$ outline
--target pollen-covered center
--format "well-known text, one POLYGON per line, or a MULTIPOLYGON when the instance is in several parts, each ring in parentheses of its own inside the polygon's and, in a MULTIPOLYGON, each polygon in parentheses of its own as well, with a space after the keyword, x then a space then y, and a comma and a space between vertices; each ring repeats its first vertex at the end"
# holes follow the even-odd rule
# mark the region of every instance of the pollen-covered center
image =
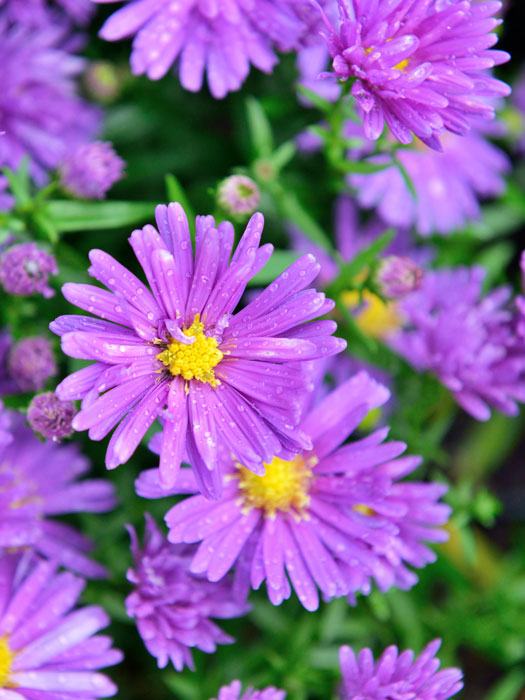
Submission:
POLYGON ((11 670, 13 658, 13 655, 11 651, 6 638, 4 637, 0 637, 0 689, 5 688, 7 684, 11 670))
POLYGON ((397 310, 396 304, 392 302, 385 302, 377 295, 365 289, 361 294, 357 291, 353 290, 342 293, 342 301, 350 310, 354 312, 356 323, 364 333, 376 338, 384 338, 394 331, 399 329, 402 324, 402 320, 397 310))
POLYGON ((312 478, 312 462, 305 460, 304 456, 299 455, 292 460, 288 461, 275 456, 269 464, 265 464, 266 471, 264 476, 258 476, 251 471, 241 466, 239 470, 239 486, 246 509, 257 508, 263 510, 268 517, 275 517, 276 511, 291 512, 301 517, 305 508, 310 502, 309 489, 312 478))
POLYGON ((208 383, 215 388, 219 383, 215 376, 214 369, 223 358, 223 354, 219 348, 217 340, 213 337, 204 334, 204 325, 200 320, 200 314, 196 314, 191 325, 181 331, 185 336, 194 338, 194 343, 186 344, 177 340, 172 339, 164 350, 156 358, 166 366, 173 376, 179 376, 188 381, 194 379, 201 382, 208 383))

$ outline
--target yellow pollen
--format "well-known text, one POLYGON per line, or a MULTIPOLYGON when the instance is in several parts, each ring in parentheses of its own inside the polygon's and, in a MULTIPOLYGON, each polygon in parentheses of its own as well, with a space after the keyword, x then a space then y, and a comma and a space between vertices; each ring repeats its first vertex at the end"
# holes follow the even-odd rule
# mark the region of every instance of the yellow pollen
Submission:
POLYGON ((185 344, 172 338, 167 347, 156 357, 162 364, 167 367, 173 376, 179 376, 188 381, 194 379, 201 382, 210 384, 214 388, 221 382, 215 377, 214 368, 223 360, 223 354, 218 347, 217 339, 204 334, 204 325, 200 320, 200 314, 196 314, 191 325, 182 331, 185 336, 196 338, 192 344, 185 344))
POLYGON ((312 478, 312 468, 315 464, 315 459, 306 460, 303 456, 299 455, 289 462, 278 457, 274 457, 270 464, 265 464, 266 474, 260 477, 244 467, 240 466, 238 476, 240 489, 246 510, 257 508, 263 510, 267 517, 274 518, 277 511, 292 512, 300 518, 304 517, 304 509, 310 503, 309 489, 312 478))
POLYGON ((362 504, 358 504, 353 506, 354 511, 366 516, 371 516, 375 515, 375 511, 373 509, 366 505, 362 504))
POLYGON ((361 294, 357 291, 345 291, 341 296, 343 302, 349 309, 355 313, 355 319, 357 324, 364 333, 375 338, 384 338, 394 331, 400 328, 402 324, 402 320, 397 310, 395 303, 383 301, 379 296, 365 289, 361 294))
POLYGON ((10 649, 6 637, 0 637, 0 689, 7 687, 9 677, 11 670, 13 659, 13 655, 10 649))
POLYGON ((409 63, 409 59, 404 59, 394 66, 394 69, 401 71, 405 70, 409 63))

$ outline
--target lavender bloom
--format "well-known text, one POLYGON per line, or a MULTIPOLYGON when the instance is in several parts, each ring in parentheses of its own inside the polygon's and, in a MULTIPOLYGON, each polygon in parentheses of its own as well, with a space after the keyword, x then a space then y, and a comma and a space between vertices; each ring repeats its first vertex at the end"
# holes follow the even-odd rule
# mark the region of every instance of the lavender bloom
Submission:
POLYGON ((220 183, 217 194, 217 199, 218 203, 228 215, 235 216, 247 216, 253 214, 259 205, 260 201, 260 192, 258 186, 251 178, 241 175, 234 175, 227 178, 220 183))
POLYGON ((28 422, 32 429, 44 437, 56 441, 60 440, 71 435, 73 431, 72 425, 72 421, 76 411, 74 403, 70 401, 61 401, 54 392, 48 392, 38 395, 33 398, 29 405, 27 415, 28 422))
POLYGON ((0 604, 0 695, 7 700, 64 700, 78 698, 89 700, 116 695, 117 689, 109 679, 97 670, 119 663, 122 658, 121 652, 113 648, 111 638, 95 634, 111 622, 106 614, 98 605, 74 609, 85 584, 83 580, 67 572, 57 573, 54 564, 18 556, 5 554, 0 556, 0 589, 2 593, 0 604))
POLYGON ((268 687, 262 690, 257 690, 250 688, 243 692, 241 683, 237 679, 227 686, 223 686, 219 691, 217 698, 212 700, 283 700, 287 697, 285 691, 272 687, 268 687))
POLYGON ((0 254, 0 284, 7 293, 18 296, 28 296, 34 294, 40 294, 46 298, 54 296, 54 291, 48 284, 49 276, 58 274, 58 270, 55 258, 50 254, 40 248, 35 243, 29 242, 11 246, 0 254))
POLYGON ((434 270, 427 272, 420 290, 413 293, 399 303, 406 325, 389 339, 390 345, 419 371, 432 371, 452 393, 459 404, 477 420, 487 420, 491 415, 490 405, 508 415, 516 415, 518 411, 517 402, 525 402, 525 352, 515 352, 516 339, 512 313, 506 306, 510 296, 509 288, 500 288, 483 297, 482 288, 485 273, 483 269, 475 267, 434 270))
MULTIPOLYGON (((324 599, 370 593, 373 579, 383 592, 393 586, 409 589, 418 579, 408 567, 422 567, 436 559, 424 542, 441 542, 447 537, 440 527, 448 518, 449 508, 438 501, 446 489, 441 485, 399 481, 419 465, 420 457, 401 456, 407 446, 400 442, 384 442, 389 428, 380 429, 366 437, 343 445, 370 411, 386 402, 390 393, 364 373, 360 373, 339 387, 313 408, 302 422, 302 428, 312 439, 313 447, 288 461, 276 456, 267 466, 265 475, 254 474, 238 463, 232 463, 226 476, 223 497, 219 502, 211 502, 199 495, 193 495, 174 506, 166 515, 170 541, 174 543, 200 543, 191 565, 191 572, 206 575, 211 582, 220 581, 233 566, 255 590, 265 581, 269 599, 276 606, 289 597, 293 588, 304 608, 312 611, 318 608, 320 590, 324 599)), ((138 494, 147 497, 162 496, 156 469, 143 473, 137 483, 138 494)), ((184 475, 171 493, 197 493, 190 470, 182 469, 184 475)))
POLYGON ((91 547, 91 543, 70 526, 54 520, 54 516, 80 512, 102 513, 112 509, 115 504, 114 489, 108 481, 92 480, 79 481, 79 477, 88 471, 89 463, 80 453, 76 445, 60 446, 52 442, 42 443, 25 424, 24 418, 20 415, 4 409, 0 416, 11 439, 8 444, 0 444, 0 548, 32 547, 37 553, 85 576, 100 577, 105 575, 104 568, 90 560, 87 555, 91 547))
MULTIPOLYGON (((466 136, 447 135, 444 140, 445 149, 442 154, 420 147, 399 150, 397 156, 413 183, 416 193, 416 197, 411 193, 398 168, 393 166, 372 174, 349 176, 349 182, 357 191, 358 202, 365 208, 375 208, 384 221, 393 226, 407 228, 413 226, 419 234, 426 236, 434 233, 447 234, 462 227, 469 221, 478 219, 480 215, 479 199, 493 197, 502 193, 505 188, 504 176, 510 169, 510 161, 504 152, 489 142, 481 132, 473 130, 466 136)), ((368 160, 375 163, 387 162, 387 156, 374 156, 368 160)))
POLYGON ((39 186, 47 180, 47 173, 57 167, 63 159, 67 151, 77 144, 90 140, 99 126, 99 113, 76 95, 74 81, 84 68, 84 60, 68 53, 63 47, 63 40, 67 34, 59 25, 51 24, 36 28, 7 21, 4 10, 0 9, 0 64, 2 68, 2 88, 0 92, 0 132, 6 132, 0 139, 0 164, 14 169, 18 168, 23 157, 29 155, 31 176, 39 186))
POLYGON ((492 77, 488 70, 510 59, 506 52, 490 49, 498 40, 493 31, 502 21, 493 17, 502 5, 494 0, 451 0, 445 3, 423 0, 413 2, 371 3, 367 0, 338 0, 340 18, 335 27, 325 18, 328 29, 326 38, 333 61, 333 75, 343 80, 354 80, 351 90, 368 139, 378 140, 386 124, 395 139, 404 144, 410 143, 414 135, 431 148, 441 150, 439 135, 444 131, 463 135, 468 132, 473 118, 493 119, 495 109, 487 103, 487 96, 507 96, 510 91, 508 86, 492 77))
POLYGON ((165 668, 170 661, 178 672, 185 667, 194 668, 192 653, 193 648, 209 653, 215 652, 217 645, 233 643, 233 639, 212 622, 211 618, 226 619, 243 615, 247 610, 246 604, 236 601, 231 586, 226 582, 211 585, 206 579, 190 574, 191 548, 168 543, 152 518, 146 514, 145 544, 141 549, 134 528, 129 528, 132 542, 131 546, 134 559, 134 568, 128 571, 128 580, 136 587, 126 600, 128 615, 136 620, 138 630, 148 650, 157 660, 159 668, 165 668))
POLYGON ((62 186, 68 191, 77 197, 89 199, 103 199, 111 187, 122 178, 125 165, 124 161, 117 155, 111 143, 98 141, 92 143, 82 144, 67 154, 60 168, 60 177, 62 186))
POLYGON ((87 24, 93 14, 94 8, 90 0, 0 0, 0 9, 11 21, 33 27, 37 27, 67 20, 72 21, 76 24, 82 25, 87 24))
MULTIPOLYGON (((297 49, 305 36, 312 33, 312 23, 319 21, 315 11, 308 0, 282 0, 278 3, 271 0, 222 0, 212 3, 195 0, 185 0, 175 3, 170 0, 161 0, 146 4, 138 0, 127 0, 124 6, 107 20, 100 33, 105 40, 112 41, 134 36, 131 66, 134 74, 145 74, 152 80, 161 79, 178 60, 180 82, 185 89, 195 92, 201 90, 205 72, 210 90, 214 98, 222 98, 229 92, 239 89, 248 75, 251 64, 269 74, 277 62, 274 49, 285 52, 297 49)), ((98 3, 109 0, 93 0, 98 3)))
POLYGON ((340 650, 340 664, 343 679, 340 696, 341 700, 412 700, 447 700, 457 694, 463 688, 462 675, 460 669, 452 668, 439 670, 440 662, 435 656, 441 644, 440 640, 435 640, 428 645, 418 657, 414 658, 414 651, 408 650, 400 653, 395 646, 388 647, 376 663, 369 648, 362 649, 357 656, 349 646, 343 646, 340 650))
POLYGON ((10 388, 15 389, 5 393, 14 393, 38 391, 44 387, 48 379, 57 374, 57 368, 51 343, 46 337, 37 336, 22 339, 11 346, 7 355, 7 373, 10 380, 10 388))
POLYGON ((8 367, 8 360, 9 354, 12 344, 12 340, 10 334, 5 331, 0 331, 0 397, 16 393, 19 391, 17 384, 11 376, 8 367))
POLYGON ((337 325, 330 321, 310 322, 333 308, 333 303, 314 290, 306 288, 319 272, 319 265, 310 254, 299 259, 241 311, 233 313, 249 281, 271 257, 272 245, 259 246, 264 217, 253 215, 230 261, 234 237, 233 225, 226 221, 216 227, 212 216, 196 218, 196 250, 194 259, 188 221, 180 205, 158 206, 155 217, 161 234, 151 225, 133 232, 130 241, 149 282, 149 288, 119 263, 101 250, 90 251, 90 274, 109 288, 110 292, 91 285, 66 284, 62 290, 69 301, 103 320, 77 315, 59 317, 50 327, 61 337, 65 354, 96 362, 65 379, 56 390, 62 400, 84 399, 82 409, 73 422, 74 430, 89 430, 90 439, 101 440, 119 423, 109 443, 105 464, 111 469, 127 461, 158 416, 165 422, 160 457, 160 474, 165 487, 175 484, 181 461, 186 455, 194 468, 200 489, 208 496, 219 496, 222 484, 220 458, 224 451, 260 474, 263 462, 278 454, 289 455, 310 447, 310 441, 298 428, 303 394, 311 388, 301 361, 338 353, 347 344, 331 336, 337 325))
POLYGON ((414 263, 414 261, 407 257, 393 256, 388 256, 381 261, 376 276, 376 281, 379 285, 384 296, 390 299, 399 299, 416 290, 420 287, 423 277, 423 270, 414 263))

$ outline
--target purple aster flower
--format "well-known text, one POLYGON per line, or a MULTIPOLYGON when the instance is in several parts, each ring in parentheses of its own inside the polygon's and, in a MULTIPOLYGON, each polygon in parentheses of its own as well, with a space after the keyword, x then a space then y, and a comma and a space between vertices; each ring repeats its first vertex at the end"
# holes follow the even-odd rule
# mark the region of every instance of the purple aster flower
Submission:
POLYGON ((487 420, 491 415, 490 405, 508 415, 517 415, 518 409, 517 402, 525 402, 525 351, 516 352, 513 312, 506 306, 512 292, 507 288, 499 288, 483 297, 482 289, 485 272, 481 267, 442 269, 427 272, 420 289, 399 302, 405 325, 389 339, 390 345, 419 371, 432 371, 452 393, 459 404, 477 420, 487 420))
POLYGON ((242 175, 234 175, 227 178, 220 183, 217 193, 217 199, 218 203, 229 216, 247 216, 253 214, 259 205, 260 201, 260 192, 256 183, 249 177, 242 175))
MULTIPOLYGON (((442 485, 400 481, 420 464, 420 457, 401 456, 406 446, 400 442, 385 442, 387 427, 349 444, 343 445, 371 410, 385 403, 390 393, 362 372, 340 386, 312 409, 302 422, 302 428, 312 439, 313 447, 289 460, 276 457, 267 464, 265 475, 254 474, 239 463, 233 461, 226 476, 222 500, 213 503, 200 495, 193 495, 174 506, 166 515, 170 541, 174 543, 201 543, 191 563, 191 572, 206 575, 211 582, 220 581, 233 566, 241 572, 248 585, 257 590, 265 580, 270 601, 276 606, 291 596, 292 587, 307 610, 317 610, 320 591, 324 599, 370 593, 373 579, 383 592, 393 586, 409 589, 418 579, 409 567, 423 567, 436 558, 425 542, 443 542, 447 536, 439 527, 448 519, 449 507, 438 502, 445 489, 442 485)), ((142 474, 137 483, 138 494, 147 497, 162 496, 156 469, 142 474)), ((184 468, 185 477, 172 493, 195 493, 197 489, 190 471, 184 468)))
POLYGON ((423 270, 410 258, 391 255, 383 259, 379 265, 376 276, 376 281, 380 287, 384 296, 390 299, 399 299, 416 290, 420 287, 423 277, 423 270))
POLYGON ((11 423, 10 418, 8 411, 4 410, 4 406, 2 401, 0 399, 0 448, 6 445, 12 441, 11 427, 11 423))
POLYGON ((16 390, 8 393, 14 393, 38 391, 44 387, 48 379, 57 374, 57 368, 51 343, 47 338, 39 336, 25 338, 12 344, 9 349, 6 363, 8 376, 12 382, 12 387, 16 390))
POLYGON ((49 276, 58 274, 58 270, 55 258, 34 243, 29 242, 13 245, 0 254, 0 284, 7 293, 18 296, 28 296, 34 294, 40 294, 47 298, 54 296, 54 291, 48 284, 49 276))
MULTIPOLYGON (((277 3, 269 0, 220 0, 212 3, 201 0, 184 0, 175 3, 170 0, 162 0, 146 3, 140 0, 126 0, 125 5, 107 20, 101 31, 101 36, 110 42, 133 36, 133 49, 131 57, 131 66, 134 74, 145 74, 152 80, 161 79, 178 60, 180 82, 189 91, 200 91, 206 73, 210 91, 215 98, 222 98, 229 92, 239 89, 248 75, 251 65, 267 73, 271 72, 277 61, 275 51, 290 51, 298 48, 304 37, 312 34, 312 25, 319 21, 315 11, 308 0, 283 0, 277 3)), ((98 3, 109 0, 93 0, 98 3)))
POLYGON ((11 21, 33 27, 47 25, 66 20, 70 20, 79 25, 87 24, 93 13, 94 7, 90 0, 0 0, 0 9, 11 21))
POLYGON ((85 585, 83 580, 67 572, 56 573, 54 564, 26 557, 5 554, 0 556, 0 588, 2 595, 0 602, 0 696, 6 700, 65 700, 77 698, 88 700, 116 695, 117 687, 98 670, 119 663, 122 659, 121 651, 112 648, 111 638, 96 634, 110 623, 109 617, 98 605, 74 609, 85 585))
POLYGON ((435 656, 441 644, 440 640, 435 640, 428 645, 418 657, 414 658, 414 652, 410 650, 399 653, 398 648, 394 646, 389 647, 384 651, 379 660, 375 663, 371 649, 365 648, 357 654, 347 645, 340 648, 340 662, 343 681, 340 694, 341 700, 417 700, 447 700, 457 694, 463 688, 462 675, 460 669, 452 668, 439 670, 440 662, 435 656))
MULTIPOLYGON (((479 199, 499 196, 505 189, 504 175, 510 170, 510 161, 504 152, 489 142, 481 132, 473 130, 466 136, 446 135, 443 142, 445 147, 443 154, 422 147, 398 150, 397 156, 414 185, 416 196, 411 193, 399 169, 393 166, 372 174, 350 176, 349 182, 356 189, 358 202, 365 208, 375 208, 384 221, 393 226, 407 228, 413 226, 420 235, 429 235, 435 233, 446 234, 461 228, 469 221, 479 218, 480 213, 479 199)), ((371 156, 370 161, 376 163, 387 162, 388 156, 371 156)))
POLYGON ((145 543, 142 549, 133 528, 129 528, 131 537, 134 568, 128 571, 128 579, 134 586, 134 590, 125 601, 129 616, 135 619, 140 634, 148 650, 157 660, 159 668, 165 668, 170 661, 178 672, 186 666, 193 669, 192 649, 198 649, 207 653, 214 653, 218 644, 228 644, 235 641, 215 624, 211 618, 227 619, 245 614, 247 610, 246 603, 237 602, 229 583, 212 584, 204 578, 190 573, 192 547, 169 544, 150 515, 146 515, 145 543))
POLYGON ((236 680, 227 686, 224 686, 219 690, 218 697, 212 700, 283 700, 287 697, 285 691, 272 687, 268 687, 262 690, 257 690, 252 688, 248 688, 243 693, 241 682, 236 680))
POLYGON ((125 165, 124 161, 117 155, 111 143, 98 141, 92 143, 82 144, 67 154, 60 168, 60 177, 62 186, 68 191, 77 197, 89 199, 103 199, 111 187, 122 178, 125 165))
POLYGON ((70 149, 77 144, 90 140, 99 126, 99 113, 76 95, 75 79, 84 68, 84 60, 67 52, 63 47, 63 39, 67 37, 67 32, 57 24, 50 24, 36 28, 7 21, 4 10, 0 9, 0 64, 2 68, 2 88, 0 92, 0 132, 6 132, 0 139, 0 164, 14 169, 18 168, 23 157, 30 157, 30 172, 36 183, 41 184, 46 181, 48 172, 56 168, 70 149))
POLYGON ((47 392, 35 396, 30 403, 28 408, 27 415, 28 422, 32 429, 44 437, 56 441, 60 440, 71 435, 73 431, 72 425, 72 421, 76 412, 75 406, 73 402, 60 400, 54 392, 47 392))
POLYGON ((338 0, 340 18, 335 27, 325 18, 328 29, 326 37, 333 64, 333 75, 343 80, 353 80, 351 91, 364 126, 366 137, 375 141, 380 137, 386 124, 395 139, 404 144, 410 143, 414 135, 430 147, 441 151, 439 135, 444 131, 463 135, 469 131, 473 118, 493 119, 494 110, 487 102, 487 96, 507 96, 511 89, 491 76, 490 69, 509 60, 510 56, 505 52, 490 49, 497 41, 497 36, 493 31, 502 21, 493 17, 501 7, 501 3, 494 0, 450 0, 444 3, 433 0, 407 0, 389 3, 371 3, 367 0, 338 0))
POLYGON ((62 290, 67 300, 101 319, 76 315, 59 317, 50 327, 61 337, 65 354, 96 362, 65 379, 56 390, 62 400, 84 399, 82 409, 73 422, 74 430, 89 430, 90 439, 101 440, 118 424, 109 444, 105 464, 112 469, 128 460, 158 416, 165 421, 160 455, 160 474, 166 488, 175 484, 180 465, 186 454, 194 469, 202 492, 218 497, 221 489, 220 453, 232 454, 248 468, 261 472, 263 462, 282 452, 288 455, 310 447, 310 441, 297 427, 300 418, 302 394, 311 388, 302 361, 335 354, 345 347, 345 342, 332 336, 337 324, 327 320, 311 322, 333 308, 333 303, 308 286, 320 269, 312 255, 303 256, 241 310, 234 313, 249 280, 266 264, 274 248, 270 245, 259 246, 263 228, 262 214, 253 215, 231 259, 235 231, 229 221, 216 226, 212 216, 197 217, 195 257, 186 216, 179 204, 157 207, 156 218, 160 234, 152 225, 133 232, 130 241, 149 283, 149 288, 117 261, 99 249, 90 252, 90 274, 110 290, 83 284, 66 284, 62 290))
POLYGON ((54 516, 82 512, 102 513, 111 510, 115 504, 114 490, 109 482, 101 480, 78 480, 89 468, 89 463, 80 453, 76 445, 57 445, 52 442, 42 443, 26 425, 23 416, 4 410, 0 417, 11 437, 10 443, 0 446, 0 548, 32 547, 39 554, 90 578, 105 576, 104 568, 90 560, 87 555, 91 547, 91 543, 70 526, 55 520, 54 516))

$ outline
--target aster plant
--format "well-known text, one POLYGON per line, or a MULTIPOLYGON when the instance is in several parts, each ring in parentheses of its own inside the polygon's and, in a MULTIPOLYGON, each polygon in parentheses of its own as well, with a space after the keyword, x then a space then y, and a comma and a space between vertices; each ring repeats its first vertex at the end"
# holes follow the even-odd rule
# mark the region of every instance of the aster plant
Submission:
POLYGON ((283 700, 287 697, 285 691, 273 687, 269 687, 259 690, 252 688, 248 688, 243 691, 241 681, 235 680, 230 684, 221 688, 218 693, 217 697, 212 700, 283 700))
MULTIPOLYGON (((191 563, 191 572, 206 575, 210 581, 220 581, 231 568, 239 567, 248 585, 257 589, 265 582, 270 601, 277 606, 294 592, 307 610, 317 610, 320 592, 325 601, 346 595, 352 600, 358 592, 369 594, 373 580, 383 592, 393 586, 409 589, 418 579, 409 567, 422 567, 436 558, 425 542, 445 541, 446 535, 440 528, 448 518, 449 508, 438 501, 446 489, 442 485, 400 481, 420 464, 419 457, 401 456, 407 447, 402 442, 384 442, 389 429, 382 428, 347 445, 342 444, 358 427, 370 410, 383 404, 390 397, 387 390, 363 372, 341 385, 308 413, 300 425, 312 441, 312 448, 288 460, 276 456, 267 466, 264 476, 248 471, 241 463, 232 462, 225 479, 223 497, 217 502, 211 502, 197 494, 185 499, 170 509, 166 516, 170 541, 174 543, 201 543, 191 563)), ((139 494, 148 497, 160 496, 157 471, 143 473, 137 484, 139 494)), ((185 468, 185 477, 176 493, 196 493, 196 483, 185 468)))
POLYGON ((494 107, 487 101, 487 97, 501 97, 510 94, 510 87, 491 76, 490 69, 509 60, 507 52, 491 49, 498 40, 494 30, 502 21, 493 17, 501 7, 501 3, 490 0, 453 0, 444 4, 434 0, 418 0, 414 2, 372 3, 367 0, 338 0, 339 20, 332 24, 325 16, 325 34, 332 61, 332 75, 343 81, 352 81, 350 90, 363 123, 366 138, 378 140, 386 125, 395 139, 404 145, 410 143, 414 136, 431 148, 441 150, 440 136, 445 132, 463 135, 469 132, 474 118, 493 119, 494 107))
MULTIPOLYGON (((319 18, 308 0, 283 0, 278 3, 267 0, 223 0, 211 3, 200 0, 185 0, 175 3, 169 0, 146 4, 138 0, 124 0, 125 5, 106 21, 100 33, 109 42, 134 36, 131 66, 134 74, 144 74, 154 81, 162 78, 177 61, 181 85, 189 91, 200 91, 206 74, 211 94, 216 98, 222 98, 228 93, 239 89, 247 77, 252 65, 269 74, 277 62, 275 51, 291 51, 297 49, 311 34, 319 18)), ((109 0, 92 0, 105 3, 109 0)))
POLYGON ((115 696, 117 689, 110 679, 98 671, 121 662, 122 654, 112 647, 112 641, 108 636, 96 634, 109 624, 109 616, 98 606, 74 608, 84 587, 83 580, 69 573, 57 573, 54 564, 18 555, 0 554, 0 588, 2 595, 0 602, 0 696, 6 700, 48 700, 81 698, 85 700, 115 696))
POLYGON ((248 610, 243 600, 237 600, 230 581, 213 584, 201 576, 192 574, 190 570, 192 548, 184 545, 175 545, 168 542, 151 517, 146 514, 146 527, 143 547, 141 547, 134 529, 130 527, 131 545, 134 562, 133 568, 128 571, 128 578, 135 590, 127 597, 126 606, 129 616, 135 619, 139 631, 149 652, 156 658, 159 668, 165 668, 170 662, 178 672, 185 667, 194 668, 192 648, 213 654, 219 644, 231 644, 234 640, 214 623, 212 618, 226 619, 240 616, 248 610))
POLYGON ((0 552, 17 548, 31 548, 39 554, 88 577, 101 577, 106 575, 105 569, 88 557, 93 544, 69 525, 55 519, 55 516, 86 512, 103 513, 112 509, 116 503, 114 488, 109 482, 96 479, 79 480, 89 470, 89 462, 81 454, 77 445, 56 445, 52 442, 42 443, 26 425, 23 416, 0 407, 0 422, 7 439, 0 440, 0 552))
POLYGON ((234 229, 228 221, 216 225, 212 216, 197 217, 194 256, 187 217, 179 204, 157 207, 156 217, 159 233, 152 225, 133 232, 130 242, 146 276, 149 288, 110 255, 96 249, 90 253, 90 274, 110 290, 83 284, 66 284, 62 290, 69 302, 99 317, 64 316, 51 323, 51 329, 60 336, 64 352, 73 357, 96 362, 66 378, 57 388, 57 395, 64 400, 82 399, 84 404, 72 423, 75 430, 89 430, 90 439, 101 440, 117 425, 106 454, 106 467, 113 468, 128 461, 151 425, 160 417, 164 425, 160 454, 160 473, 163 486, 170 487, 176 482, 180 464, 187 453, 200 488, 207 496, 219 497, 222 487, 221 460, 231 454, 253 472, 263 473, 262 463, 281 453, 285 458, 311 446, 309 437, 297 428, 304 395, 310 385, 303 361, 336 354, 346 346, 344 341, 332 337, 336 324, 331 321, 313 321, 334 307, 324 294, 307 288, 320 269, 312 255, 303 256, 241 310, 234 312, 251 277, 267 263, 273 251, 271 244, 259 247, 264 217, 256 213, 250 220, 232 256, 234 229))

